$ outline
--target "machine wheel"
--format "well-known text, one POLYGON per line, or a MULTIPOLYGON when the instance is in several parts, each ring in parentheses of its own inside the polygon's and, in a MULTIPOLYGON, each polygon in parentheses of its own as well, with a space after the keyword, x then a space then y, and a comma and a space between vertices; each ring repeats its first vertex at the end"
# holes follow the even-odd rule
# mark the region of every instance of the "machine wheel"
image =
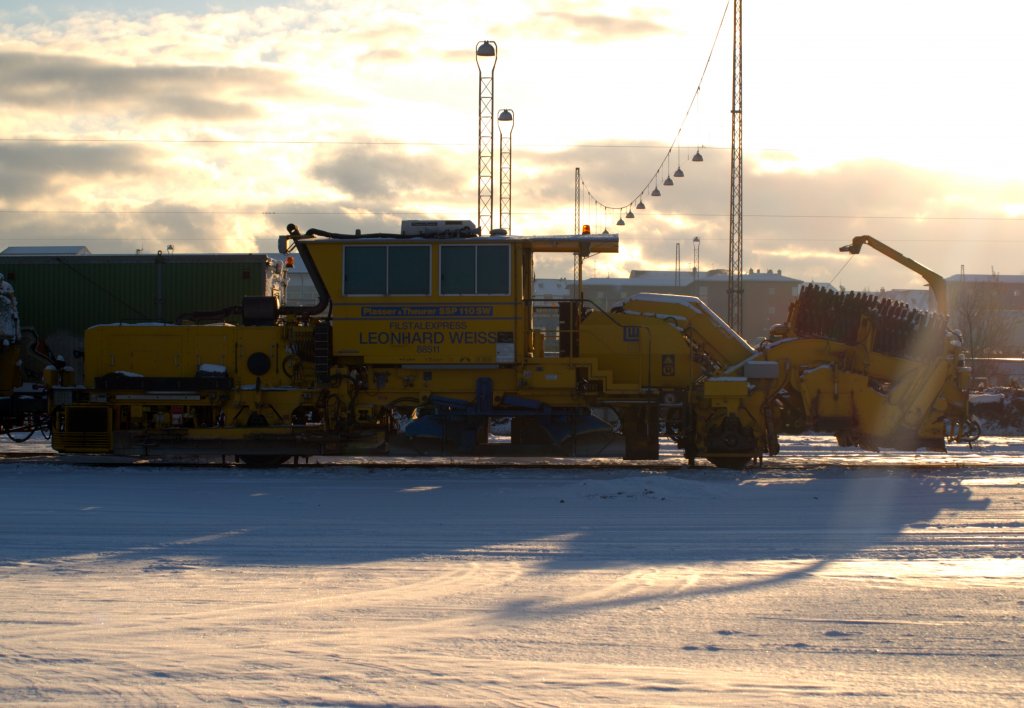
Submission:
POLYGON ((737 416, 730 414, 709 433, 707 444, 708 449, 704 457, 717 467, 739 469, 745 468, 756 455, 756 439, 752 430, 743 426, 737 416))
POLYGON ((749 465, 754 456, 748 457, 730 457, 710 456, 706 458, 711 464, 717 468, 730 469, 743 469, 749 465))
MULTIPOLYGON (((256 455, 239 455, 238 458, 245 466, 268 468, 280 466, 290 459, 291 455, 258 454, 256 455)), ((264 415, 254 412, 250 416, 247 422, 247 427, 265 427, 270 424, 264 415)))
POLYGON ((240 455, 239 460, 248 467, 269 468, 281 466, 290 459, 291 455, 240 455))

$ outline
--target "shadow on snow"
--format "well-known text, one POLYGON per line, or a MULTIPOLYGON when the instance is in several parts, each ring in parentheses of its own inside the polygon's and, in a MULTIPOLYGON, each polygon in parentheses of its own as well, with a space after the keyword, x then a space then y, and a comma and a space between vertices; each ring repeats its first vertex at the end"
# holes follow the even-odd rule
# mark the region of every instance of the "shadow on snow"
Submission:
POLYGON ((24 563, 51 564, 55 571, 74 572, 80 565, 68 559, 111 563, 148 562, 154 570, 181 568, 180 561, 211 566, 284 566, 360 564, 414 558, 509 559, 534 563, 538 572, 634 566, 667 566, 765 560, 800 561, 789 570, 730 587, 731 591, 791 580, 815 571, 832 560, 854 557, 868 549, 876 555, 943 554, 917 538, 909 548, 902 530, 928 524, 944 511, 984 510, 989 504, 948 476, 899 470, 883 472, 824 471, 818 476, 765 477, 762 473, 602 471, 467 470, 454 467, 371 471, 352 467, 258 470, 167 468, 77 468, 13 465, 0 471, 0 574, 24 563))

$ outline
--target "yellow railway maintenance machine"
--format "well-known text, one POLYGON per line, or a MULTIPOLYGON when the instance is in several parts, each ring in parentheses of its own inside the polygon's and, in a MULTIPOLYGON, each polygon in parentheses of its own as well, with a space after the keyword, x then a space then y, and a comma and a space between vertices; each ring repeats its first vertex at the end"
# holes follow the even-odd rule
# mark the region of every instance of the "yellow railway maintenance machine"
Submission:
POLYGON ((621 455, 628 459, 656 459, 662 434, 676 442, 692 464, 700 457, 720 466, 740 466, 778 450, 778 433, 784 430, 828 429, 844 444, 909 447, 942 445, 947 425, 966 431, 966 384, 958 337, 947 329, 944 315, 909 314, 878 300, 807 289, 791 308, 790 316, 761 347, 754 349, 696 297, 641 294, 606 312, 584 299, 578 279, 574 296, 560 301, 533 298, 533 254, 567 253, 578 259, 619 250, 617 235, 479 237, 471 222, 404 222, 401 234, 334 234, 312 229, 303 234, 291 224, 280 240, 281 253, 299 251, 321 298, 315 307, 279 307, 273 298, 248 298, 243 304, 243 325, 102 325, 85 333, 85 387, 51 386, 53 447, 60 452, 101 453, 163 459, 198 455, 235 457, 252 464, 279 464, 292 457, 382 453, 469 455, 621 455), (510 435, 490 436, 493 421, 508 419, 510 435))

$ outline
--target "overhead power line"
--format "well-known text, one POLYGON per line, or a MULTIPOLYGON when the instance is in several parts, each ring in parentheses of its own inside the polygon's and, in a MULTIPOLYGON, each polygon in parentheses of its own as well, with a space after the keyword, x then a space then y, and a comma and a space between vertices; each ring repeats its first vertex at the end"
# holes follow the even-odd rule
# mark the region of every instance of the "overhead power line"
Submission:
MULTIPOLYGON (((666 172, 665 186, 673 185, 669 170, 673 150, 678 150, 682 147, 680 143, 682 132, 698 98, 726 19, 732 0, 728 0, 706 60, 706 62, 695 90, 674 137, 653 175, 636 195, 626 203, 616 206, 611 205, 597 198, 584 181, 584 189, 591 202, 598 207, 607 210, 621 212, 628 209, 627 218, 633 218, 633 206, 636 205, 638 209, 644 209, 643 197, 650 192, 651 196, 660 196, 658 185, 662 170, 666 172)), ((703 160, 699 147, 692 160, 698 162, 703 160)), ((677 151, 677 168, 675 176, 679 177, 684 176, 680 168, 677 151)))
MULTIPOLYGON (((0 214, 77 215, 222 215, 255 216, 349 216, 336 210, 296 211, 288 210, 200 209, 19 209, 0 208, 0 214)), ((1006 216, 942 216, 837 214, 755 213, 745 212, 745 218, 779 219, 871 220, 917 220, 921 221, 1014 222, 1024 221, 1024 217, 1006 216)), ((352 208, 358 215, 375 216, 397 216, 422 215, 423 211, 371 211, 352 208)), ((722 218, 730 215, 725 212, 674 212, 658 212, 665 216, 684 216, 698 218, 722 218)), ((523 210, 514 212, 518 216, 537 216, 551 213, 546 211, 523 210)))
MULTIPOLYGON (((189 144, 204 145, 208 144, 271 145, 342 145, 375 146, 444 147, 476 147, 475 144, 463 142, 419 141, 395 140, 330 140, 320 139, 298 140, 258 139, 191 139, 133 138, 37 137, 0 137, 0 143, 49 143, 53 144, 78 143, 121 144, 170 144, 174 145, 189 144)), ((525 143, 517 144, 517 148, 605 149, 665 150, 664 144, 626 143, 525 143)), ((724 150, 729 148, 701 145, 702 150, 724 150)), ((764 148, 767 150, 782 151, 782 148, 764 148)))
POLYGON ((220 139, 206 138, 184 138, 180 139, 164 138, 121 138, 55 137, 2 137, 0 142, 82 143, 141 143, 164 144, 244 144, 267 145, 273 144, 318 145, 338 144, 343 145, 395 145, 440 146, 448 145, 459 146, 468 146, 468 143, 457 143, 406 141, 368 140, 326 140, 322 139, 298 140, 225 138, 220 139))

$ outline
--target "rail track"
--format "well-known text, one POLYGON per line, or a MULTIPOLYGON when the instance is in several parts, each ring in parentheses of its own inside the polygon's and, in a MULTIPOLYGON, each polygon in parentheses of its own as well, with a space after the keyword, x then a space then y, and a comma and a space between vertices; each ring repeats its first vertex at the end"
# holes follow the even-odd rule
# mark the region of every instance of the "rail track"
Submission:
MULTIPOLYGON (((813 472, 832 467, 851 468, 954 471, 981 468, 1024 468, 1024 458, 1019 454, 1024 437, 989 437, 971 445, 951 445, 948 452, 920 451, 914 452, 876 451, 837 448, 831 436, 808 435, 804 436, 783 436, 781 453, 751 467, 741 474, 753 477, 780 472, 800 471, 813 472)), ((531 456, 512 457, 458 456, 435 454, 388 456, 321 456, 293 459, 281 467, 282 471, 297 468, 342 468, 389 469, 449 467, 463 469, 639 470, 657 472, 713 471, 717 474, 729 474, 706 463, 688 467, 686 457, 668 439, 662 439, 659 460, 625 460, 615 457, 553 457, 531 456)), ((85 455, 57 453, 43 440, 34 439, 18 444, 0 441, 0 461, 47 464, 122 467, 140 466, 153 467, 243 467, 239 461, 217 457, 198 457, 147 460, 111 455, 85 455)))

